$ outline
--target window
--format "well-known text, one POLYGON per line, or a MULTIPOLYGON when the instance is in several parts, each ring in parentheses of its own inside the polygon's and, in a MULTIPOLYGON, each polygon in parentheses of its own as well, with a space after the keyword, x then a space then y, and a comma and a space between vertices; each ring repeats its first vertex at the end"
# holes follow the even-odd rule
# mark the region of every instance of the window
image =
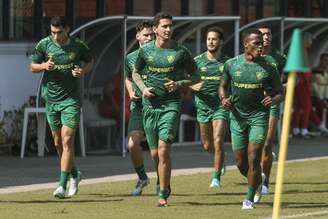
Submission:
MULTIPOLYGON (((23 40, 28 39, 32 39, 33 37, 33 0, 17 0, 15 1, 9 1, 9 21, 8 19, 9 25, 9 38, 10 40, 14 39, 23 40)), ((6 18, 1 18, 4 19, 6 18)))

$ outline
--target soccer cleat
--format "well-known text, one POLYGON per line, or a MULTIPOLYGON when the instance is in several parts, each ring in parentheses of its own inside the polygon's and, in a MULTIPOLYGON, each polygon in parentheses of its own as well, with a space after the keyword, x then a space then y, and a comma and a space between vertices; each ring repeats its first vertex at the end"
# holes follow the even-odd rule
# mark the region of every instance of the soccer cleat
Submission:
POLYGON ((62 199, 65 198, 65 192, 66 192, 64 188, 61 186, 60 186, 53 192, 53 196, 56 198, 62 199))
POLYGON ((167 199, 160 198, 158 201, 157 206, 158 207, 168 207, 167 199))
POLYGON ((220 181, 218 179, 214 178, 213 178, 210 185, 210 188, 219 188, 220 186, 220 181))
POLYGON ((143 188, 149 184, 150 182, 148 177, 147 179, 143 180, 140 179, 138 180, 134 190, 132 193, 133 196, 140 196, 142 193, 143 188))
POLYGON ((254 205, 254 203, 249 200, 245 199, 243 202, 242 206, 242 210, 250 210, 255 208, 254 205))
POLYGON ((72 178, 70 179, 70 183, 68 192, 68 196, 71 197, 77 194, 78 192, 78 188, 79 184, 82 179, 81 177, 81 173, 82 172, 78 171, 77 176, 77 178, 72 178))
POLYGON ((269 187, 265 186, 267 185, 262 185, 262 192, 261 190, 262 195, 265 195, 269 194, 269 187))

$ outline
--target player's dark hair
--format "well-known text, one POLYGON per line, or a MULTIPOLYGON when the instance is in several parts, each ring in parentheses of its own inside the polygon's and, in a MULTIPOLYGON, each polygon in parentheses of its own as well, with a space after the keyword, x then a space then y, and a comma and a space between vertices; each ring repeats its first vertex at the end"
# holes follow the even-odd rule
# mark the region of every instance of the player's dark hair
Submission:
POLYGON ((50 21, 50 25, 57 27, 61 27, 60 26, 65 28, 66 26, 67 28, 68 24, 65 18, 63 17, 57 16, 53 16, 55 17, 52 17, 50 21))
POLYGON ((242 34, 243 43, 251 34, 255 34, 263 36, 262 35, 262 33, 256 28, 249 28, 251 29, 246 29, 242 34))
POLYGON ((258 26, 257 29, 269 29, 271 32, 271 27, 267 26, 268 25, 264 25, 262 26, 258 26))
POLYGON ((206 38, 209 32, 214 32, 218 34, 220 39, 220 40, 224 40, 223 29, 222 29, 219 27, 214 26, 209 28, 208 28, 206 32, 206 38))
POLYGON ((144 20, 146 21, 139 22, 136 26, 136 32, 140 32, 141 31, 145 28, 151 28, 152 26, 152 22, 150 21, 144 20))
POLYGON ((158 13, 154 16, 153 23, 153 24, 156 28, 158 26, 161 19, 168 19, 172 20, 173 18, 171 17, 173 16, 165 12, 160 12, 158 13))

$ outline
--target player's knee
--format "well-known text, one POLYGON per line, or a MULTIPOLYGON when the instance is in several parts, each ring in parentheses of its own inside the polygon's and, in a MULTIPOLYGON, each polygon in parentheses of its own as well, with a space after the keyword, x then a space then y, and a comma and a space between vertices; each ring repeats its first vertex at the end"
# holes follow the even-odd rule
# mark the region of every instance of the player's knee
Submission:
POLYGON ((73 144, 73 137, 71 136, 66 136, 62 137, 62 143, 63 149, 71 148, 73 144))
POLYGON ((131 140, 130 139, 128 143, 128 147, 129 151, 131 151, 135 149, 137 147, 138 147, 137 143, 135 141, 131 140))
POLYGON ((150 154, 151 154, 152 159, 157 162, 158 162, 158 150, 151 150, 150 154))
POLYGON ((158 156, 160 159, 164 159, 168 157, 169 153, 169 148, 167 146, 159 144, 158 149, 158 156))

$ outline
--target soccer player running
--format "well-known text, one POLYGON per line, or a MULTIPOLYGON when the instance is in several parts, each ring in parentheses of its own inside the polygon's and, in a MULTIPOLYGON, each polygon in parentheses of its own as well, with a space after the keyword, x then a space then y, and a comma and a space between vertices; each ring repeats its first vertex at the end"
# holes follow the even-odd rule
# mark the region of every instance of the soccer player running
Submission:
POLYGON ((161 12, 155 15, 153 22, 153 30, 156 36, 156 39, 140 48, 132 76, 134 81, 143 93, 143 120, 146 137, 152 154, 158 153, 158 171, 160 187, 158 204, 159 208, 167 206, 167 202, 170 192, 169 188, 171 175, 171 160, 170 156, 171 146, 176 137, 179 122, 181 107, 180 86, 189 86, 193 83, 199 82, 196 72, 196 65, 189 51, 183 46, 171 39, 173 31, 172 15, 161 12), (143 82, 142 74, 146 75, 147 79, 143 82))
POLYGON ((224 172, 224 155, 223 146, 227 125, 229 115, 229 111, 223 108, 223 107, 218 99, 218 94, 219 82, 222 75, 224 63, 228 60, 228 57, 222 54, 221 50, 223 42, 223 33, 221 29, 217 27, 210 27, 206 33, 206 41, 207 51, 195 58, 201 79, 201 82, 191 86, 194 92, 196 108, 197 108, 197 119, 200 125, 201 140, 204 148, 207 151, 214 154, 214 170, 210 187, 220 187, 220 180, 221 176, 224 172))
POLYGON ((64 198, 65 196, 67 182, 70 178, 70 184, 68 196, 76 195, 78 191, 78 184, 80 180, 80 173, 77 169, 75 164, 74 145, 74 139, 77 127, 79 123, 81 103, 79 91, 79 78, 91 71, 93 66, 93 58, 87 45, 77 38, 69 36, 69 27, 64 18, 56 17, 51 18, 50 25, 51 35, 43 39, 36 45, 34 54, 32 56, 31 71, 34 73, 44 72, 42 83, 42 95, 46 103, 46 112, 47 120, 51 130, 55 146, 59 156, 61 169, 59 187, 54 191, 53 195, 57 198, 64 198))
MULTIPOLYGON (((270 111, 268 127, 267 136, 264 145, 262 153, 261 161, 262 171, 262 177, 263 183, 261 191, 257 191, 257 192, 254 198, 254 202, 256 203, 260 201, 261 194, 264 195, 269 194, 269 180, 272 166, 273 158, 273 151, 272 151, 274 143, 274 139, 280 114, 280 108, 279 104, 275 104, 270 107, 270 111)), ((269 63, 273 65, 277 70, 280 76, 282 72, 286 62, 286 56, 276 49, 272 47, 272 35, 270 27, 262 27, 258 29, 263 34, 263 48, 262 55, 265 55, 269 61, 269 63)))
POLYGON ((262 56, 263 46, 263 42, 262 33, 256 29, 248 29, 243 33, 243 37, 244 54, 239 55, 229 60, 225 63, 223 77, 221 81, 219 93, 222 105, 227 109, 231 109, 230 114, 230 125, 232 145, 237 166, 239 170, 248 180, 248 189, 245 200, 243 202, 242 209, 254 209, 254 196, 257 189, 261 189, 261 168, 260 164, 261 158, 261 154, 266 137, 270 106, 279 103, 282 98, 282 86, 278 76, 277 70, 268 61, 265 56, 262 56), (229 85, 231 88, 231 96, 228 95, 229 85))
MULTIPOLYGON (((142 150, 140 146, 140 143, 144 137, 144 132, 142 120, 142 105, 141 101, 142 93, 140 90, 132 80, 132 74, 134 66, 139 50, 139 48, 133 52, 127 55, 125 67, 126 76, 125 83, 131 102, 130 103, 130 110, 131 112, 129 120, 128 129, 128 146, 130 153, 131 159, 139 179, 138 180, 134 190, 133 189, 132 195, 137 196, 142 194, 143 187, 147 186, 149 183, 149 179, 146 173, 144 165, 143 158, 142 150)), ((148 21, 144 21, 137 24, 136 29, 136 38, 139 43, 140 48, 141 47, 152 40, 153 36, 152 23, 148 21)), ((156 167, 157 167, 158 161, 158 157, 156 153, 155 160, 156 167)))

